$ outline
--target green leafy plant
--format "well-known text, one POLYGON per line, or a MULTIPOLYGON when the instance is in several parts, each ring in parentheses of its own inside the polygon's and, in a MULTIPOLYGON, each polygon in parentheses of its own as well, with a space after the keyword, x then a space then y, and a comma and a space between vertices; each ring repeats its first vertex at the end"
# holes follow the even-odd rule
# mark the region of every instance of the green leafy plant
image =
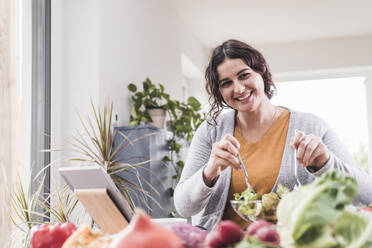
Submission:
POLYGON ((176 100, 168 100, 167 108, 171 114, 170 113, 171 123, 170 128, 176 137, 183 138, 188 142, 190 142, 197 128, 205 119, 205 115, 201 111, 201 105, 199 101, 194 97, 189 97, 186 103, 181 102, 176 100))
POLYGON ((153 84, 150 79, 146 78, 143 82, 143 91, 137 91, 136 85, 132 84, 128 84, 128 89, 132 94, 131 99, 133 103, 132 113, 130 117, 130 125, 137 125, 142 123, 146 124, 152 121, 150 116, 146 110, 152 107, 161 107, 165 109, 168 114, 170 120, 169 128, 173 135, 169 141, 170 156, 166 156, 161 160, 167 165, 171 164, 175 170, 175 174, 173 178, 178 181, 184 166, 184 163, 180 157, 180 153, 182 146, 181 144, 185 142, 190 142, 196 130, 205 119, 205 115, 201 111, 201 103, 194 97, 189 97, 186 103, 171 99, 169 94, 165 92, 163 84, 153 84))
POLYGON ((182 143, 189 143, 192 139, 196 130, 205 119, 205 115, 201 111, 201 104, 197 99, 193 97, 189 97, 186 103, 181 102, 177 100, 169 100, 166 108, 170 114, 170 130, 173 134, 169 142, 169 148, 171 152, 171 158, 165 157, 162 162, 170 162, 176 164, 175 170, 176 174, 172 177, 178 182, 184 166, 184 161, 180 158, 180 154, 182 143))
POLYGON ((164 86, 162 85, 157 86, 151 82, 150 78, 146 78, 142 83, 143 91, 137 91, 137 86, 134 84, 129 84, 128 87, 129 91, 133 93, 131 97, 133 104, 132 112, 130 118, 130 125, 137 125, 141 123, 147 123, 152 121, 151 117, 147 111, 148 109, 157 108, 165 108, 170 98, 169 94, 164 92, 164 86))

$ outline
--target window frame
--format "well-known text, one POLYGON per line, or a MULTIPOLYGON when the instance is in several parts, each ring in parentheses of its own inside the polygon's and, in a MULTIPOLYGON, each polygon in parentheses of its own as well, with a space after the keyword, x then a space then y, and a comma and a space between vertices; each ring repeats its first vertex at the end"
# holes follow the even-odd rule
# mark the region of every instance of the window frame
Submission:
POLYGON ((50 153, 41 151, 50 149, 51 137, 50 138, 51 130, 51 0, 32 0, 32 22, 31 26, 32 44, 32 63, 31 67, 32 79, 32 92, 31 103, 32 107, 31 114, 31 193, 33 194, 39 186, 42 178, 45 177, 44 181, 43 194, 50 194, 50 169, 48 166, 50 163, 50 153), (42 174, 35 178, 43 170, 42 174))

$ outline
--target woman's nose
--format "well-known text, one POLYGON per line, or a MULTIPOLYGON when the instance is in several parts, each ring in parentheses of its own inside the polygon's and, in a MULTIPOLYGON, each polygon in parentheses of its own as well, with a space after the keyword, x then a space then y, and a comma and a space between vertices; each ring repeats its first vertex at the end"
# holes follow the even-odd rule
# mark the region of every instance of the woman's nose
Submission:
POLYGON ((235 81, 234 84, 234 93, 239 94, 243 93, 245 88, 245 86, 241 83, 239 81, 235 81))

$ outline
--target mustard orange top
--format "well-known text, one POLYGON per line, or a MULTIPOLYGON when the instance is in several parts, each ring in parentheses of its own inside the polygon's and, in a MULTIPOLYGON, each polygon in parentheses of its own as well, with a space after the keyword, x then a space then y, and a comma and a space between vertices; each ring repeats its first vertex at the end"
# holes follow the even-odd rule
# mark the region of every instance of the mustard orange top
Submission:
MULTIPOLYGON (((286 140, 289 122, 290 112, 285 110, 260 140, 256 142, 248 142, 235 127, 234 132, 234 137, 236 137, 240 143, 240 153, 249 177, 249 183, 255 191, 261 194, 269 193, 274 186, 278 176, 280 168, 286 140)), ((241 218, 234 212, 229 201, 234 199, 233 194, 243 192, 246 188, 243 170, 232 169, 231 180, 228 197, 224 214, 222 219, 230 219, 237 223, 244 229, 250 224, 241 218)))

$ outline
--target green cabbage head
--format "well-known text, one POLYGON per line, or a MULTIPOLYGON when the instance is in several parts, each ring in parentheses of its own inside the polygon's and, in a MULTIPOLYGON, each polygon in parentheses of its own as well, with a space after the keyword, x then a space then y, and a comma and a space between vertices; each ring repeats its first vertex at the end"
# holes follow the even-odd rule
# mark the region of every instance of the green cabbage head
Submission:
POLYGON ((355 180, 343 173, 337 171, 333 171, 322 175, 312 183, 302 187, 285 195, 280 202, 277 210, 277 214, 282 241, 290 246, 298 248, 340 248, 344 247, 351 248, 366 248, 372 247, 372 215, 368 213, 361 214, 354 211, 345 210, 345 206, 350 205, 357 192, 357 184, 355 180))

